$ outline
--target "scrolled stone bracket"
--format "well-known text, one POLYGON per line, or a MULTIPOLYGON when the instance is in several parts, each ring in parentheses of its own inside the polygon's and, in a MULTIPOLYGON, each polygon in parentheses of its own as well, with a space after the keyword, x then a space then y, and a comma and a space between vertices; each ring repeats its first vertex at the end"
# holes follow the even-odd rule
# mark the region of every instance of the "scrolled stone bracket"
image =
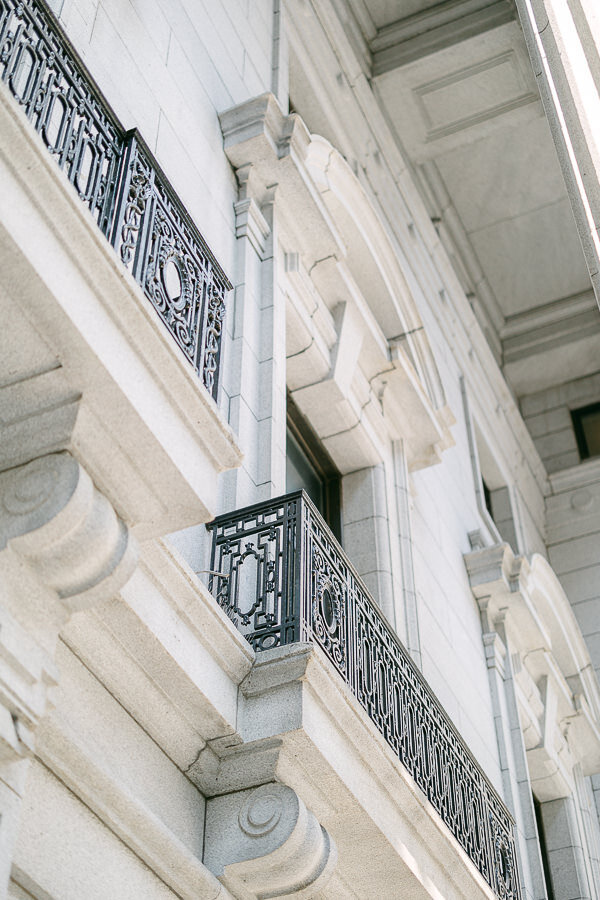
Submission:
POLYGON ((212 798, 207 803, 204 863, 238 900, 258 900, 262 898, 309 898, 317 896, 324 888, 333 874, 337 863, 337 851, 332 838, 292 788, 273 781, 259 787, 212 798))
POLYGON ((66 451, 44 455, 23 465, 0 472, 0 582, 2 589, 0 600, 0 764, 27 758, 33 751, 35 729, 48 710, 51 690, 59 680, 53 653, 60 629, 73 613, 114 596, 133 572, 137 557, 136 547, 125 524, 120 520, 109 502, 97 489, 81 464, 66 451))
POLYGON ((47 454, 21 466, 0 473, 0 555, 8 548, 33 572, 42 586, 55 592, 69 614, 111 597, 122 587, 132 573, 137 559, 136 546, 126 526, 118 517, 110 503, 95 487, 90 477, 78 461, 67 452, 47 454))

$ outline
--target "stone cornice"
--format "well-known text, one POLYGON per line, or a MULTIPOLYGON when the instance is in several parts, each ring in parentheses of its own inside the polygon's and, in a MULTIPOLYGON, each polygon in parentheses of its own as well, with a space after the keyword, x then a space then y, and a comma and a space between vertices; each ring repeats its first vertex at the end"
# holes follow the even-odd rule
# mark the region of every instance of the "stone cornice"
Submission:
POLYGON ((213 741, 187 775, 214 798, 277 780, 289 786, 315 814, 336 842, 339 856, 338 872, 346 888, 336 884, 331 894, 324 888, 324 898, 351 897, 354 889, 362 896, 388 896, 389 884, 402 885, 403 895, 414 896, 434 885, 447 900, 492 898, 491 891, 379 733, 368 716, 318 648, 311 645, 296 644, 262 652, 241 685, 238 743, 213 741), (375 854, 380 862, 375 868, 368 862, 375 854), (387 838, 391 829, 396 837, 393 846, 387 838), (359 881, 368 870, 369 884, 359 881), (357 845, 356 832, 361 832, 361 843, 357 845))
POLYGON ((512 21, 515 16, 514 8, 510 0, 446 0, 429 8, 380 28, 370 45, 373 56, 373 75, 377 76, 466 40, 512 21))

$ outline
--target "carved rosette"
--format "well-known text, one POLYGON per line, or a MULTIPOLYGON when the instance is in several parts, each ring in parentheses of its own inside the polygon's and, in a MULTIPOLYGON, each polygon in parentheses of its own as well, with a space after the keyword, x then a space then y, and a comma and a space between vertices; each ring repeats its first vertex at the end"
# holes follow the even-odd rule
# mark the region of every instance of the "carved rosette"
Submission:
POLYGON ((313 583, 313 593, 311 605, 313 634, 332 660, 341 670, 345 670, 347 657, 345 628, 346 605, 344 584, 322 551, 315 546, 312 561, 313 583))

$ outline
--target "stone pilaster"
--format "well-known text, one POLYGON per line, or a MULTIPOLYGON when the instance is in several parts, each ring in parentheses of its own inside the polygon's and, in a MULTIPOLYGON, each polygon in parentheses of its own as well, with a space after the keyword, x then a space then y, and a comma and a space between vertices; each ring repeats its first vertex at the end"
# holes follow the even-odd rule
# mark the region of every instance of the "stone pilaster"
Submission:
POLYGON ((245 457, 240 469, 225 475, 222 508, 232 509, 285 492, 285 382, 285 298, 278 284, 277 259, 277 220, 278 216, 277 183, 267 184, 257 174, 255 165, 249 160, 236 168, 239 187, 239 198, 235 205, 237 246, 235 281, 234 312, 228 323, 226 354, 228 359, 223 387, 229 401, 229 422, 245 448, 245 457))

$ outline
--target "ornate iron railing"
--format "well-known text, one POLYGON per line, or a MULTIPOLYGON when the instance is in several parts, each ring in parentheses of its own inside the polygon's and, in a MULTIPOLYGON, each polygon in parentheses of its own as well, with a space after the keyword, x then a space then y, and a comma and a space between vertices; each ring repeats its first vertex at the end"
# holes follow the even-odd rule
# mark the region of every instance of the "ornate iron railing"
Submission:
POLYGON ((221 606, 257 651, 299 641, 315 643, 319 645, 391 747, 500 900, 517 900, 521 898, 511 815, 479 767, 423 677, 378 608, 322 518, 304 492, 298 492, 221 516, 209 525, 213 535, 211 569, 209 588, 221 606))
POLYGON ((62 33, 56 19, 41 0, 0 0, 0 75, 56 161, 92 213, 98 225, 159 314, 161 319, 214 398, 217 394, 224 298, 231 285, 138 132, 125 132, 107 104, 96 89, 91 78, 62 33))

